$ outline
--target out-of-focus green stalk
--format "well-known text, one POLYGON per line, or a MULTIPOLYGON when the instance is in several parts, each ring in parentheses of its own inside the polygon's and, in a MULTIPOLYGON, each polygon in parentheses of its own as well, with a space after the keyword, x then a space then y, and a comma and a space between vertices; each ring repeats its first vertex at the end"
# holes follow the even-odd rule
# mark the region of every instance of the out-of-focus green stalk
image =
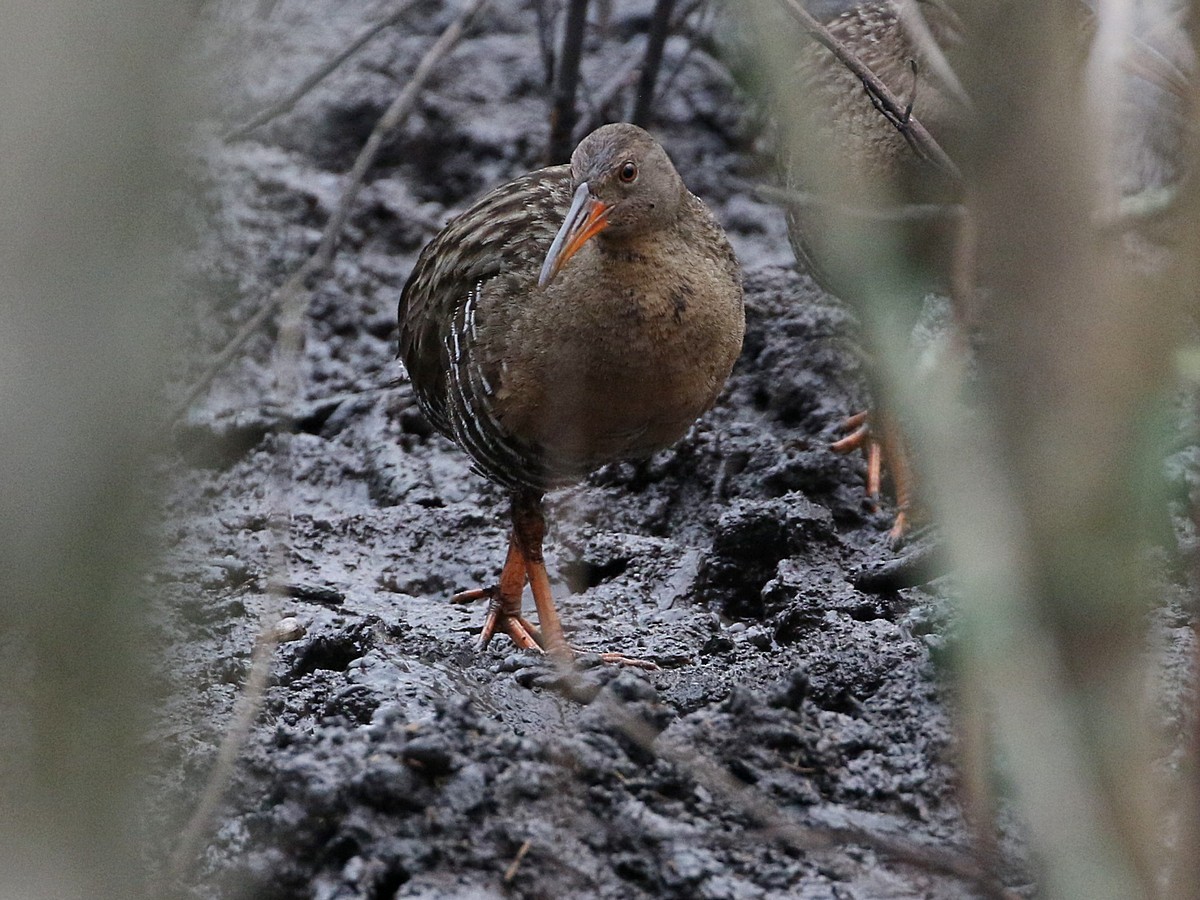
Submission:
POLYGON ((146 437, 157 417, 151 405, 163 375, 162 347, 165 322, 164 138, 171 130, 172 43, 182 34, 176 5, 132 0, 12 0, 0 6, 0 324, 0 708, 0 896, 27 898, 131 898, 142 893, 141 861, 136 845, 139 763, 146 675, 141 648, 143 617, 135 593, 137 549, 142 545, 146 437))

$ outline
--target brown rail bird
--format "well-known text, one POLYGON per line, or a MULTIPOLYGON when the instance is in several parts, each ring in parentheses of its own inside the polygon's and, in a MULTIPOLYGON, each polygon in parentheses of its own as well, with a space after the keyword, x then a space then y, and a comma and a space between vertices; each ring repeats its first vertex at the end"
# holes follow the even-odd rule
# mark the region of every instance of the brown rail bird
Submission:
MULTIPOLYGON (((805 5, 836 39, 866 64, 940 141, 953 134, 970 103, 941 52, 956 47, 962 38, 962 24, 943 0, 916 0, 904 15, 903 4, 889 0, 808 0, 805 5)), ((867 172, 882 185, 892 204, 927 204, 926 209, 958 200, 959 187, 932 163, 922 158, 902 133, 879 111, 860 79, 827 49, 806 37, 799 37, 794 74, 810 102, 801 116, 785 110, 782 126, 821 136, 848 177, 867 172)), ((868 457, 867 492, 873 501, 880 495, 884 461, 891 473, 899 511, 889 537, 894 544, 907 532, 912 477, 902 429, 886 409, 854 414, 842 424, 851 433, 831 445, 835 451, 846 453, 861 449, 868 457)), ((926 289, 949 287, 958 233, 958 218, 945 214, 897 221, 892 231, 923 290, 908 300, 916 307, 926 289)), ((837 261, 825 245, 837 202, 788 207, 788 234, 799 263, 828 291, 853 301, 852 290, 839 276, 837 261)), ((794 157, 782 160, 791 186, 819 198, 822 186, 798 183, 792 179, 803 168, 794 157)), ((785 157, 804 142, 785 142, 785 157)), ((960 325, 967 314, 955 304, 952 308, 960 325)))
MULTIPOLYGON (((901 14, 902 4, 889 0, 809 0, 809 11, 826 26, 831 36, 856 55, 899 98, 939 141, 952 136, 970 103, 941 52, 955 48, 962 40, 962 24, 942 0, 916 0, 907 18, 901 14), (918 40, 918 23, 926 41, 918 40)), ((783 126, 818 132, 845 173, 869 173, 882 185, 892 203, 947 203, 958 199, 959 187, 916 151, 898 128, 878 109, 858 77, 825 48, 806 36, 799 36, 794 76, 810 101, 799 120, 791 110, 783 126)), ((934 217, 913 219, 897 229, 908 257, 921 266, 927 286, 946 286, 955 220, 934 217)), ((839 294, 843 287, 829 268, 823 237, 828 230, 829 207, 792 207, 787 210, 790 236, 799 261, 826 289, 839 294)), ((792 184, 802 191, 820 193, 820 185, 792 184)), ((801 168, 788 159, 784 161, 790 179, 801 168)))
MULTIPOLYGON (((970 206, 964 189, 916 151, 901 131, 881 113, 859 79, 825 47, 797 33, 795 75, 798 90, 811 101, 802 112, 781 108, 781 127, 806 136, 820 134, 846 177, 871 175, 892 203, 941 207, 944 213, 895 220, 890 236, 905 257, 918 291, 895 297, 915 312, 926 289, 948 291, 952 316, 946 349, 960 364, 969 359, 969 334, 986 326, 985 298, 993 293, 975 290, 975 284, 988 285, 992 272, 978 270, 972 217, 950 203, 970 206)), ((951 4, 941 0, 804 0, 808 11, 902 100, 942 146, 957 152, 969 146, 975 107, 954 73, 953 63, 991 38, 972 30, 953 10, 956 5, 968 14, 970 4, 951 4)), ((1133 20, 1135 33, 1123 39, 1121 88, 1114 97, 1121 120, 1115 155, 1121 190, 1129 195, 1179 182, 1180 140, 1192 52, 1181 22, 1183 3, 1162 0, 1141 4, 1133 20)), ((861 412, 844 423, 854 431, 831 446, 842 453, 861 448, 868 454, 868 494, 878 496, 884 457, 891 472, 900 511, 891 535, 894 541, 903 536, 912 484, 902 427, 884 408, 869 416, 861 412)), ((824 197, 833 203, 797 204, 788 209, 789 235, 798 260, 825 288, 853 302, 852 289, 837 277, 860 262, 855 258, 839 260, 825 244, 838 197, 824 197)), ((1123 235, 1130 267, 1147 272, 1164 260, 1177 231, 1164 221, 1164 231, 1140 230, 1123 235)), ((1095 19, 1083 3, 1076 5, 1080 77, 1095 34, 1095 19)), ((819 197, 821 184, 803 184, 801 150, 789 149, 783 161, 790 187, 819 197)))
MULTIPOLYGON (((542 553, 545 524, 541 499, 547 490, 575 482, 606 462, 647 456, 677 441, 715 401, 739 353, 745 328, 739 266, 725 235, 703 202, 688 191, 664 149, 645 131, 626 123, 597 128, 578 145, 569 164, 538 170, 492 190, 445 227, 422 251, 399 300, 400 352, 420 406, 433 425, 471 456, 475 470, 511 491, 512 533, 498 585, 456 594, 454 602, 490 601, 479 644, 485 648, 498 630, 519 646, 568 659, 572 653, 559 622, 542 553), (522 616, 522 593, 528 580, 539 616, 540 630, 522 616)), ((605 654, 606 661, 637 662, 617 654, 605 654)))

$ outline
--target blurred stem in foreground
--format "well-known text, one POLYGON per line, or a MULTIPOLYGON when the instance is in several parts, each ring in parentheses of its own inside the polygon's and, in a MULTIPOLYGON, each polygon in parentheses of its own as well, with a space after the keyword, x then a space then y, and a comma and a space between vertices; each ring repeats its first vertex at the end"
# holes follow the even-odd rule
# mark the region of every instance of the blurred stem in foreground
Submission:
POLYGON ((0 897, 129 899, 142 893, 142 863, 136 843, 146 670, 141 649, 144 620, 136 597, 135 560, 141 544, 147 434, 157 416, 150 404, 163 378, 164 292, 164 135, 170 132, 171 41, 178 40, 183 23, 172 5, 139 0, 99 4, 88 0, 15 0, 0 8, 0 384, 0 660, 0 897))
MULTIPOLYGON (((1200 615, 1194 602, 1191 610, 1193 634, 1190 744, 1183 768, 1186 790, 1179 792, 1183 813, 1178 841, 1181 851, 1176 854, 1170 887, 1172 899, 1200 896, 1200 805, 1200 691, 1196 687, 1200 672, 1200 615)), ((1194 167, 1183 185, 1180 251, 1175 261, 1172 275, 1175 288, 1183 294, 1180 303, 1195 316, 1200 316, 1200 180, 1196 176, 1200 161, 1200 80, 1193 71, 1188 110, 1190 158, 1194 167)), ((1193 60, 1200 61, 1200 0, 1190 0, 1190 37, 1193 60)), ((1193 493, 1190 499, 1192 524, 1200 534, 1200 497, 1193 493)), ((1193 550, 1193 584, 1200 584, 1200 551, 1193 550)), ((1200 382, 1191 377, 1193 405, 1200 404, 1200 382)))
MULTIPOLYGON (((821 240, 877 358, 886 402, 908 426, 926 497, 942 529, 962 590, 964 703, 985 692, 995 741, 1041 871, 1042 896, 1126 899, 1152 895, 1163 871, 1165 798, 1150 763, 1156 752, 1146 703, 1145 640, 1148 593, 1144 581, 1145 527, 1162 493, 1144 488, 1162 460, 1157 427, 1173 382, 1170 365, 1179 335, 1182 286, 1161 275, 1135 283, 1120 239, 1099 237, 1091 225, 1095 211, 1112 191, 1103 141, 1108 131, 1089 120, 1078 12, 1074 5, 1027 1, 965 5, 964 83, 977 114, 949 150, 967 178, 969 215, 978 231, 979 317, 984 347, 969 408, 952 364, 918 379, 902 308, 913 293, 913 262, 902 257, 895 232, 884 222, 830 212, 821 240)), ((805 108, 806 94, 790 79, 800 33, 781 27, 777 3, 761 0, 748 7, 780 115, 785 157, 801 170, 791 182, 816 186, 849 208, 870 208, 893 200, 877 172, 847 171, 804 118, 830 112, 805 108)))

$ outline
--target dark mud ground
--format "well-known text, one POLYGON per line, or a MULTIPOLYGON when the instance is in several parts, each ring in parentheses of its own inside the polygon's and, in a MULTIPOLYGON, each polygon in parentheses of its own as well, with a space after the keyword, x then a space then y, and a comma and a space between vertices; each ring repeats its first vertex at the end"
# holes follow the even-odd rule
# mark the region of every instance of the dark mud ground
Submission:
MULTIPOLYGON (((208 776, 246 671, 260 616, 296 618, 304 634, 277 647, 265 708, 241 756, 212 838, 184 888, 192 897, 477 897, 948 898, 976 896, 977 885, 879 847, 895 838, 943 852, 970 844, 956 795, 951 699, 942 670, 954 623, 938 590, 860 591, 855 575, 886 558, 890 510, 874 511, 862 500, 863 462, 826 449, 839 421, 866 401, 848 314, 793 267, 781 214, 747 196, 738 179, 767 178, 760 121, 721 63, 677 37, 667 45, 667 77, 654 126, 692 189, 711 203, 730 232, 745 269, 748 328, 744 352, 719 403, 679 445, 644 463, 614 465, 551 499, 548 556, 562 615, 578 646, 623 651, 659 662, 659 673, 590 667, 571 679, 499 639, 483 654, 472 646, 483 609, 448 605, 452 591, 493 581, 505 548, 505 499, 421 419, 395 360, 395 302, 417 251, 451 213, 487 187, 537 165, 547 132, 546 86, 532 7, 510 0, 493 3, 436 75, 360 198, 332 275, 312 300, 293 434, 270 403, 272 332, 257 336, 184 421, 160 467, 166 486, 163 557, 150 581, 164 657, 156 680, 157 842, 168 850, 208 776), (289 598, 272 610, 266 584, 283 556, 289 598), (275 557, 271 514, 287 509, 286 553, 275 557)), ((242 142, 203 141, 190 170, 194 240, 188 250, 179 385, 190 383, 260 300, 310 253, 363 138, 457 6, 424 2, 286 115, 242 142)), ((216 133, 280 95, 392 6, 283 1, 270 5, 208 3, 195 54, 216 133)), ((651 3, 618 1, 586 47, 585 94, 640 53, 651 3)), ((1178 609, 1185 588, 1163 580, 1170 602, 1160 630, 1176 669, 1164 720, 1177 729, 1187 619, 1178 609)), ((1001 879, 1021 894, 1033 891, 1017 825, 1005 818, 1001 879)))

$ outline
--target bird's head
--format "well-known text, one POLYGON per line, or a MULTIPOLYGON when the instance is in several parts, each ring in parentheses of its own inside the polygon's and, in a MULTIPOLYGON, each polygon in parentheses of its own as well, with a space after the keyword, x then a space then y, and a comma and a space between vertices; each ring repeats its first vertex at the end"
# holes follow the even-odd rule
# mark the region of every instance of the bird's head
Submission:
POLYGON ((590 239, 602 233, 606 239, 624 240, 667 226, 678 216, 687 192, 682 180, 662 146, 645 130, 630 124, 619 123, 603 126, 584 138, 571 156, 571 174, 574 191, 572 203, 544 261, 538 282, 543 287, 550 283, 568 260, 590 239))

